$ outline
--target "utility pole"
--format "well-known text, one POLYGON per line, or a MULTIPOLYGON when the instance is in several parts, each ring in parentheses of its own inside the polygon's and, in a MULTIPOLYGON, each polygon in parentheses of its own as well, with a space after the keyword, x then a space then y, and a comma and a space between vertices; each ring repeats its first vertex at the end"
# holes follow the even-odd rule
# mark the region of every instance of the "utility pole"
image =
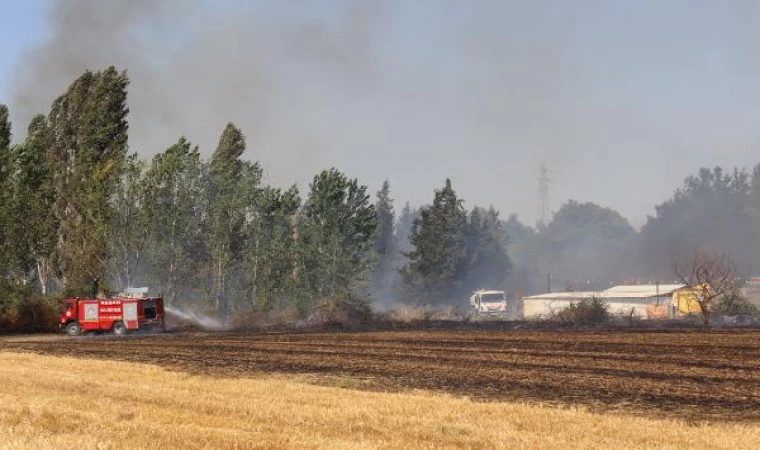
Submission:
POLYGON ((660 302, 659 285, 659 280, 657 280, 656 283, 656 305, 659 306, 660 306, 660 302))
POLYGON ((547 292, 549 293, 553 292, 551 290, 551 285, 552 275, 553 274, 549 273, 547 275, 547 292))

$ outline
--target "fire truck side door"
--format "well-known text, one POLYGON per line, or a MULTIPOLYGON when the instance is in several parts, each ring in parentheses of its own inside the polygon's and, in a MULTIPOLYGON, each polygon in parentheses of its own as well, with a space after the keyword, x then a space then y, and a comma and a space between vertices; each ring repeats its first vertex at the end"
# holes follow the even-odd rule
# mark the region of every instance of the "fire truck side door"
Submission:
POLYGON ((128 329, 138 329, 138 312, 137 303, 133 302, 123 303, 123 318, 125 325, 128 329))
POLYGON ((84 321, 89 322, 97 322, 99 319, 99 315, 98 304, 94 303, 89 303, 84 305, 84 321))

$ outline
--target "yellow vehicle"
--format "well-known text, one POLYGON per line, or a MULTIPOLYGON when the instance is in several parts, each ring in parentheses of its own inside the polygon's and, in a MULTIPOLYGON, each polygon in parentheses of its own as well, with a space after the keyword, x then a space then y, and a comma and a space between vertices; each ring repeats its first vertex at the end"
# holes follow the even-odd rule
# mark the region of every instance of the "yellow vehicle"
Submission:
POLYGON ((701 314, 701 309, 697 300, 709 294, 709 287, 707 284, 693 288, 684 288, 674 291, 672 298, 672 305, 675 306, 676 310, 679 315, 690 315, 701 314))

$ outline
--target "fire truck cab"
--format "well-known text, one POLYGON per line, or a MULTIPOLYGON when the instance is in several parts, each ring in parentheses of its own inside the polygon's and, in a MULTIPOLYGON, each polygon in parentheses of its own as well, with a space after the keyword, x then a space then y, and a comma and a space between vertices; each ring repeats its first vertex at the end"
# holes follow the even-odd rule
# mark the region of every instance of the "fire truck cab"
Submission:
POLYGON ((476 315, 500 316, 506 318, 511 318, 515 314, 514 305, 509 303, 505 291, 499 290, 486 290, 482 289, 473 292, 469 302, 471 314, 476 315))
POLYGON ((106 298, 87 298, 71 297, 64 300, 61 309, 61 318, 59 327, 72 337, 87 332, 111 332, 118 335, 123 335, 139 329, 148 329, 159 331, 165 331, 165 311, 162 297, 154 297, 132 298, 128 297, 106 298))

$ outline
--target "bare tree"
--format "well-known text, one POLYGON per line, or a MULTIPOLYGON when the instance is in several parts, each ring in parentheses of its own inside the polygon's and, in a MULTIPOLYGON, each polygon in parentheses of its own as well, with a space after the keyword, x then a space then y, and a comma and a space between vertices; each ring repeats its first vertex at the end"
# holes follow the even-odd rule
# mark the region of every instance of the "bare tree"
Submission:
POLYGON ((734 292, 736 288, 735 266, 726 254, 708 253, 697 248, 692 259, 683 262, 673 261, 673 269, 676 277, 690 289, 694 291, 696 299, 703 317, 704 325, 710 325, 710 306, 713 300, 734 292))

